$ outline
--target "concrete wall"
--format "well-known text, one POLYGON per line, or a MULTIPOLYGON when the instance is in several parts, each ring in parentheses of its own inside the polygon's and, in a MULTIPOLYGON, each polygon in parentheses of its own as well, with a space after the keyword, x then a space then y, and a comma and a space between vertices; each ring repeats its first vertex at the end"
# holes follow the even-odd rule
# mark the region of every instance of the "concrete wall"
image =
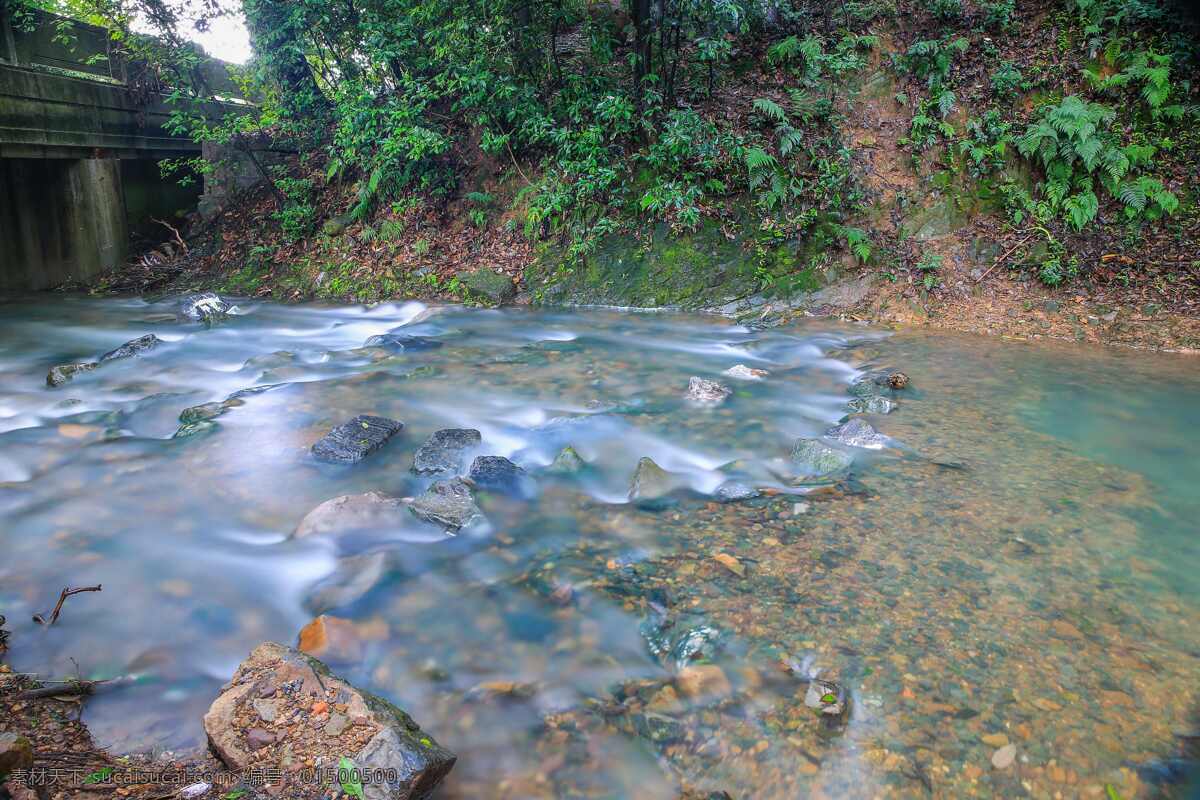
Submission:
POLYGON ((116 159, 0 159, 0 290, 8 291, 51 288, 70 280, 86 280, 125 261, 128 238, 120 169, 116 159))
POLYGON ((195 210, 204 186, 203 178, 188 171, 191 183, 181 186, 179 174, 163 178, 157 160, 125 159, 120 161, 120 168, 127 225, 136 240, 163 241, 173 238, 169 230, 154 222, 154 218, 165 221, 183 231, 187 224, 181 217, 195 210))

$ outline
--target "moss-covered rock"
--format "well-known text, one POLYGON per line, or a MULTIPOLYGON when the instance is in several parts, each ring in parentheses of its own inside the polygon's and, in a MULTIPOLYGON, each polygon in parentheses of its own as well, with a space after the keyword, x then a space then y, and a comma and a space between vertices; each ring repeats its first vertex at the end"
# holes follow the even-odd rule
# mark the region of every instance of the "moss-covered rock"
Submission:
POLYGON ((461 282, 472 295, 486 300, 496 305, 500 305, 512 299, 516 292, 514 284, 508 276, 486 269, 479 269, 459 276, 461 282))

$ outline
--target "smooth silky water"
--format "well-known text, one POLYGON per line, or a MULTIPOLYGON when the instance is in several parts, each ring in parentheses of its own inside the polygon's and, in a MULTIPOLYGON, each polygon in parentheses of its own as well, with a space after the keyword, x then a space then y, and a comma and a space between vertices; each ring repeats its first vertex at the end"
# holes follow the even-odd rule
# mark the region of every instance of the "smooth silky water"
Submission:
POLYGON ((401 705, 460 759, 438 797, 678 797, 679 787, 740 797, 1010 796, 1143 795, 1155 789, 1183 797, 1181 747, 1195 732, 1200 650, 1200 371, 1185 357, 878 330, 823 322, 759 331, 713 317, 598 311, 488 311, 392 303, 369 308, 239 303, 238 313, 212 328, 174 321, 171 302, 43 296, 0 302, 0 613, 7 615, 13 667, 47 677, 140 675, 138 683, 89 700, 84 716, 99 743, 119 751, 184 750, 204 743, 200 717, 240 660, 264 639, 294 644, 299 629, 320 611, 354 621, 363 648, 335 671, 401 705), (410 472, 413 452, 434 429, 479 428, 483 454, 507 455, 531 472, 539 491, 529 502, 479 495, 489 524, 452 538, 424 524, 345 537, 293 538, 298 521, 324 499, 368 490, 413 497, 431 481, 410 472), (818 435, 847 414, 848 387, 864 369, 899 368, 912 377, 893 414, 869 417, 895 447, 858 453, 852 477, 814 491, 786 487, 776 476, 796 437, 818 435), (405 431, 360 465, 316 463, 308 448, 330 428, 361 412, 402 419, 405 431), (700 659, 719 665, 733 692, 692 699, 670 688, 680 658, 651 651, 689 638, 700 659), (44 385, 50 365, 91 358, 150 331, 165 343, 144 356, 106 364, 55 390, 44 385), (686 484, 673 506, 648 510, 627 502, 629 480, 646 455, 686 484), (814 675, 844 684, 852 701, 845 725, 829 726, 804 704, 805 686, 814 675), (200 435, 174 439, 182 410, 264 385, 200 435), (718 408, 690 406, 682 397, 691 375, 720 379, 736 392, 718 408), (396 353, 362 346, 368 337, 393 330, 440 340, 441 348, 396 353), (719 505, 710 495, 731 470, 770 492, 750 501, 719 505), (42 629, 30 617, 51 609, 61 588, 100 583, 104 591, 70 598, 57 625, 42 629), (550 476, 543 468, 569 443, 590 463, 577 477, 550 476), (739 382, 719 375, 737 363, 771 372, 762 382, 739 382), (387 564, 375 583, 354 580, 365 555, 387 564), (1015 764, 992 768, 1001 735, 1018 748, 1015 764), (720 552, 737 558, 735 571, 712 557, 720 552))

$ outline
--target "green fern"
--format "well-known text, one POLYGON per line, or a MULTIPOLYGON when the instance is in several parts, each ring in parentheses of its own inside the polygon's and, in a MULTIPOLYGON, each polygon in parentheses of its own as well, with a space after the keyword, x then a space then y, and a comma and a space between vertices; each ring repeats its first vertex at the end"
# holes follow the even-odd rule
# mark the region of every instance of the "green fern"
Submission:
POLYGON ((769 121, 778 123, 786 121, 787 116, 785 111, 779 104, 768 98, 758 98, 753 101, 753 110, 769 121))

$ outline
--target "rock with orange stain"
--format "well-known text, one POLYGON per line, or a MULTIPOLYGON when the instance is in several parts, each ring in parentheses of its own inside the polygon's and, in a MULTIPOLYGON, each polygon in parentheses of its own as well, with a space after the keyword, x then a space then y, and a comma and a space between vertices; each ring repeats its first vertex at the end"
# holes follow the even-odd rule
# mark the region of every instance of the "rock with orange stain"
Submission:
POLYGON ((349 620, 329 615, 321 615, 315 618, 300 631, 298 645, 299 650, 314 657, 333 663, 354 663, 362 660, 363 653, 363 643, 353 623, 349 620))
POLYGON ((725 674, 719 666, 711 664, 693 664, 685 667, 676 675, 675 684, 679 693, 690 699, 720 698, 732 694, 733 688, 725 674))

